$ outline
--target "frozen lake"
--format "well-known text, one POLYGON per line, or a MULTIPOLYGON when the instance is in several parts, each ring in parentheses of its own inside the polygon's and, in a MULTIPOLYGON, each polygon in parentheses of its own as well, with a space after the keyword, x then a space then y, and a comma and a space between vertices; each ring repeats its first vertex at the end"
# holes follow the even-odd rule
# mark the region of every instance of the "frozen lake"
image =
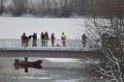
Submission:
MULTIPOLYGON (((88 60, 80 59, 64 58, 29 58, 30 61, 34 61, 38 59, 42 59, 43 60, 42 67, 44 68, 38 69, 32 68, 28 68, 28 73, 27 71, 26 73, 24 68, 15 69, 13 65, 14 61, 15 58, 0 58, 0 81, 3 82, 105 82, 100 79, 101 78, 97 78, 94 80, 93 78, 96 76, 90 77, 90 76, 87 70, 85 69, 88 69, 89 64, 88 60)), ((22 58, 18 58, 22 60, 24 59, 22 58)), ((97 59, 96 62, 98 62, 97 59)))
POLYGON ((55 37, 58 39, 60 39, 61 33, 64 32, 65 32, 65 33, 67 37, 68 40, 68 38, 71 39, 80 39, 82 34, 83 33, 85 32, 85 28, 83 27, 85 18, 36 18, 20 17, 0 17, 0 38, 6 38, 13 39, 11 38, 17 39, 15 38, 20 38, 20 37, 23 32, 27 33, 27 35, 30 35, 34 33, 35 31, 37 34, 39 39, 40 37, 41 32, 46 32, 46 30, 49 34, 50 35, 51 33, 55 33, 55 37))

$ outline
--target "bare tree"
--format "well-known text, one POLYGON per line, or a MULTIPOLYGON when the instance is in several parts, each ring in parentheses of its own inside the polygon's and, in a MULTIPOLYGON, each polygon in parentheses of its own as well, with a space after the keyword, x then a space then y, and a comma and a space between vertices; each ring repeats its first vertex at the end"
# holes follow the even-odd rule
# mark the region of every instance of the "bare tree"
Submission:
POLYGON ((26 9, 27 4, 27 0, 12 0, 14 5, 13 12, 12 13, 16 16, 21 15, 27 11, 27 7, 26 9))
POLYGON ((0 0, 0 14, 4 13, 3 12, 3 0, 0 0))
MULTIPOLYGON (((9 13, 9 12, 16 16, 29 13, 30 14, 32 14, 36 16, 41 16, 48 15, 56 17, 68 17, 72 15, 77 15, 82 16, 89 15, 89 3, 87 3, 91 0, 12 0, 12 2, 8 3, 6 3, 8 4, 4 6, 8 6, 4 9, 5 10, 4 13, 5 12, 9 13)), ((0 0, 0 12, 3 12, 3 7, 4 7, 3 0, 0 0)), ((97 3, 101 1, 103 0, 93 0, 96 1, 97 3)), ((5 0, 6 1, 8 2, 8 0, 5 0)), ((102 13, 101 11, 100 15, 102 13)))
MULTIPOLYGON (((122 11, 124 8, 123 3, 124 5, 124 1, 122 0, 111 0, 107 1, 105 0, 101 5, 105 6, 104 7, 104 8, 102 7, 98 9, 98 8, 94 1, 92 0, 90 1, 91 5, 92 19, 91 17, 92 23, 87 23, 86 26, 89 33, 88 33, 91 40, 92 44, 95 42, 100 42, 102 45, 100 50, 102 54, 103 54, 105 58, 105 62, 103 66, 98 66, 99 70, 99 74, 100 73, 104 76, 108 77, 109 79, 105 81, 108 82, 124 82, 124 49, 124 12, 122 11), (99 10, 105 14, 103 15, 107 18, 98 18, 99 12, 98 12, 99 10)), ((92 45, 95 50, 97 51, 98 49, 92 45)))

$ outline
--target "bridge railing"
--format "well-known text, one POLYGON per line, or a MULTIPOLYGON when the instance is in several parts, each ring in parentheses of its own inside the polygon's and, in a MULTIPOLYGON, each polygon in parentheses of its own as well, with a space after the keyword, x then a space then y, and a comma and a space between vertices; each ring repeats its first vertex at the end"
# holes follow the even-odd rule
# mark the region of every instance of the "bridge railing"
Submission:
MULTIPOLYGON (((8 49, 15 48, 24 48, 24 46, 22 46, 22 43, 20 39, 0 39, 0 47, 1 49, 5 49, 10 48, 8 49)), ((81 48, 79 49, 83 48, 83 46, 81 40, 79 40, 67 39, 66 42, 66 48, 81 48)), ((61 46, 62 48, 62 43, 60 39, 56 39, 55 42, 55 46, 56 48, 58 43, 60 48, 61 46)), ((44 46, 41 45, 41 41, 39 38, 37 41, 37 46, 35 48, 40 48, 44 46)), ((33 47, 32 45, 32 41, 31 39, 28 43, 28 47, 26 48, 34 48, 34 45, 33 47)), ((51 45, 51 40, 48 40, 48 46, 44 47, 46 48, 49 47, 53 47, 51 45)))

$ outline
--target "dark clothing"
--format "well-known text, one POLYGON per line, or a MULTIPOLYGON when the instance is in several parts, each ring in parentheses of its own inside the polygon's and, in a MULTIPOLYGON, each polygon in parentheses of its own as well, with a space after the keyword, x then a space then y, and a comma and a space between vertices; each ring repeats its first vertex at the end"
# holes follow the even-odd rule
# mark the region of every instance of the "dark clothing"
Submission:
POLYGON ((51 34, 51 42, 52 46, 54 46, 55 38, 54 34, 51 34))
POLYGON ((28 45, 28 38, 25 34, 25 33, 21 36, 22 46, 27 47, 28 45))
POLYGON ((44 40, 44 34, 41 34, 41 39, 44 40))
POLYGON ((34 39, 32 40, 37 40, 37 34, 35 32, 32 37, 34 39))
POLYGON ((45 46, 49 46, 48 45, 49 36, 47 32, 44 34, 44 40, 45 46))
POLYGON ((41 36, 41 45, 44 46, 45 46, 45 44, 44 35, 42 31, 41 36))
POLYGON ((22 35, 21 38, 23 40, 27 40, 29 38, 25 35, 22 35))
POLYGON ((82 43, 85 48, 86 44, 87 37, 84 33, 82 36, 82 43))
POLYGON ((29 40, 33 37, 32 36, 33 35, 28 36, 28 40, 29 40))
POLYGON ((32 46, 37 46, 37 34, 35 32, 32 37, 33 38, 33 42, 32 46))

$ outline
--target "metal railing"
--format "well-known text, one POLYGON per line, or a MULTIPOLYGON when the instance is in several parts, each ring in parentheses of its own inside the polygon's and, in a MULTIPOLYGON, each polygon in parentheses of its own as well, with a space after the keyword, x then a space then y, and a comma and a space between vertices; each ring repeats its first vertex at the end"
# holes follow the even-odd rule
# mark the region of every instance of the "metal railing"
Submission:
MULTIPOLYGON (((14 49, 12 48, 16 49, 20 49, 18 48, 22 49, 25 47, 23 46, 22 45, 21 39, 0 39, 0 49, 14 49)), ((35 46, 32 46, 32 39, 28 42, 28 46, 25 48, 55 48, 60 47, 58 48, 63 48, 62 45, 62 43, 60 39, 56 39, 55 41, 55 45, 56 46, 52 47, 51 42, 51 40, 48 40, 48 46, 42 46, 41 41, 39 38, 37 41, 37 46, 33 47, 35 46), (59 46, 56 45, 59 44, 59 46)), ((82 46, 81 40, 77 40, 67 39, 66 42, 66 48, 70 48, 77 49, 75 48, 82 49, 83 49, 83 44, 82 46)))

